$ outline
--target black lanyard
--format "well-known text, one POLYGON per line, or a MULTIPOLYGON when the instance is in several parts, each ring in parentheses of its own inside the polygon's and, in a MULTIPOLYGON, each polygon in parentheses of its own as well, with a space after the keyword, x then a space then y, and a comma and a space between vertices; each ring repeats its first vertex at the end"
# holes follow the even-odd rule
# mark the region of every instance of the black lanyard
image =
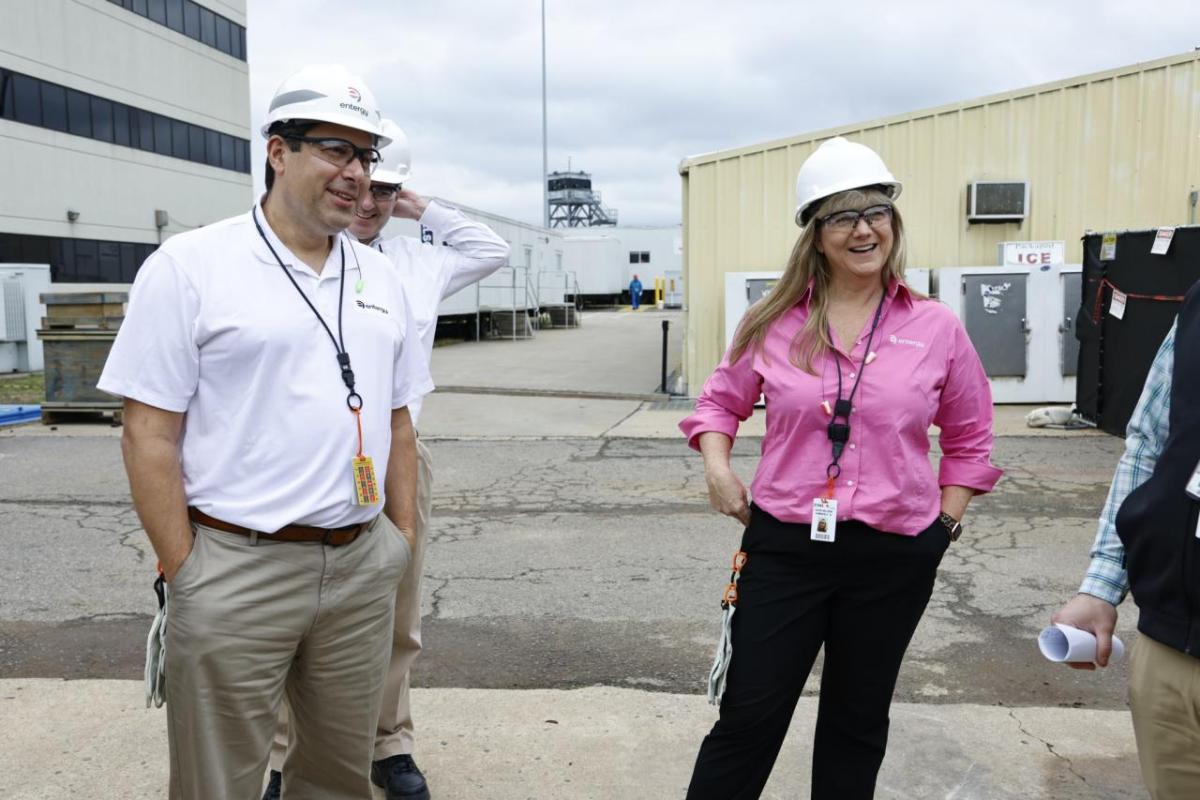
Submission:
POLYGON ((342 315, 346 267, 344 245, 339 238, 339 248, 341 260, 341 273, 339 277, 338 334, 336 339, 331 330, 315 307, 293 277, 271 244, 257 218, 256 209, 252 209, 252 218, 260 236, 274 257, 288 279, 317 318, 329 337, 335 348, 343 382, 349 391, 346 401, 351 411, 357 412, 362 408, 363 402, 361 397, 355 390, 355 380, 350 361, 350 357, 344 346, 342 315))
MULTIPOLYGON (((883 307, 887 294, 886 289, 876 309, 867 342, 863 360, 848 398, 843 399, 842 394, 843 385, 839 354, 834 352, 833 357, 837 371, 838 382, 837 399, 834 404, 832 414, 833 420, 827 425, 827 434, 832 444, 832 459, 827 468, 827 478, 832 481, 841 475, 839 461, 850 434, 849 417, 853 407, 853 401, 869 359, 874 335, 879 324, 883 307)), ((828 336, 832 342, 832 333, 828 336)))

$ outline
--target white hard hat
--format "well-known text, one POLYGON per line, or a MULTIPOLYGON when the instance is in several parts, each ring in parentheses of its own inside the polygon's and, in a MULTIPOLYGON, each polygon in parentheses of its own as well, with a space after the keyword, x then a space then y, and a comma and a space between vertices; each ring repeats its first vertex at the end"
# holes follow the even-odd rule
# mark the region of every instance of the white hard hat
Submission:
POLYGON ((261 130, 265 137, 272 124, 286 120, 304 120, 337 124, 367 132, 376 138, 376 147, 386 146, 390 140, 383 131, 381 114, 373 94, 361 78, 340 65, 309 65, 282 81, 270 103, 267 118, 261 130))
POLYGON ((803 163, 797 175, 796 186, 797 207, 795 217, 796 223, 803 227, 808 221, 806 212, 814 211, 818 201, 843 191, 882 184, 893 199, 900 194, 902 187, 875 151, 864 145, 852 142, 842 137, 835 137, 824 142, 803 163))
POLYGON ((390 139, 390 144, 381 150, 382 160, 371 176, 372 183, 399 185, 408 181, 411 177, 411 151, 408 139, 403 130, 393 120, 385 119, 382 123, 382 129, 386 138, 390 139))

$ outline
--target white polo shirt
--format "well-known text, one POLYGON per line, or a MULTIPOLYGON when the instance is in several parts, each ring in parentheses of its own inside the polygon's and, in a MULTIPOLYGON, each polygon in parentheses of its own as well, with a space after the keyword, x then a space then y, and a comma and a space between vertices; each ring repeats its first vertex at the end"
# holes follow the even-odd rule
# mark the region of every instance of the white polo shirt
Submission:
MULTIPOLYGON (((128 310, 98 384, 101 390, 173 412, 185 412, 181 457, 187 503, 218 519, 269 533, 291 523, 333 527, 368 521, 381 511, 381 505, 357 506, 351 466, 358 444, 356 421, 349 407, 333 342, 285 274, 247 213, 167 240, 142 266, 132 287, 128 310)), ((344 234, 338 237, 319 276, 279 242, 259 205, 253 212, 279 258, 337 337, 338 302, 343 252, 346 272, 341 316, 344 341, 362 400, 363 453, 372 457, 381 494, 390 450, 392 409, 409 406, 433 389, 428 365, 407 300, 388 260, 344 234)))
MULTIPOLYGON (((509 247, 505 241, 485 225, 472 221, 456 209, 435 201, 429 203, 419 222, 432 231, 435 244, 427 244, 413 237, 398 236, 385 240, 378 238, 371 244, 392 261, 411 304, 426 360, 431 360, 440 303, 443 299, 491 274, 508 263, 509 247)), ((408 407, 416 426, 423 401, 419 399, 408 407)))

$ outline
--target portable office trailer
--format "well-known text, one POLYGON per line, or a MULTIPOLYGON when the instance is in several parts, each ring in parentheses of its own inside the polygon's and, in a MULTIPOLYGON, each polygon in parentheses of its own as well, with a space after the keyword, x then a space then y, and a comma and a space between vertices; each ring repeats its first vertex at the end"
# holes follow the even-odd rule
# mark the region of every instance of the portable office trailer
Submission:
POLYGON ((1080 262, 1079 232, 1089 229, 1120 229, 1194 222, 1200 185, 1200 52, 1189 53, 932 109, 810 132, 784 139, 688 158, 681 163, 687 298, 684 374, 689 392, 695 393, 720 359, 725 326, 722 306, 725 271, 780 270, 796 240, 794 182, 801 163, 825 139, 841 135, 875 148, 905 187, 897 203, 905 218, 910 261, 931 268, 993 263, 998 242, 1016 240, 1066 240, 1068 262, 1080 262), (1015 215, 1005 220, 978 221, 996 209, 1015 215), (993 188, 986 182, 1026 186, 993 188), (977 203, 967 207, 973 185, 977 203))
MULTIPOLYGON (((578 268, 581 293, 588 302, 606 304, 625 300, 633 275, 638 275, 647 296, 652 295, 656 279, 667 279, 673 275, 677 278, 677 292, 682 293, 682 239, 680 226, 617 227, 604 229, 588 228, 565 230, 566 241, 590 242, 573 248, 576 257, 581 263, 578 268)), ((678 297, 675 305, 682 305, 682 297, 678 297)))
POLYGON ((589 229, 589 235, 570 235, 563 240, 568 268, 575 273, 581 298, 592 303, 612 304, 618 301, 621 293, 627 284, 625 251, 622 242, 615 234, 589 229))

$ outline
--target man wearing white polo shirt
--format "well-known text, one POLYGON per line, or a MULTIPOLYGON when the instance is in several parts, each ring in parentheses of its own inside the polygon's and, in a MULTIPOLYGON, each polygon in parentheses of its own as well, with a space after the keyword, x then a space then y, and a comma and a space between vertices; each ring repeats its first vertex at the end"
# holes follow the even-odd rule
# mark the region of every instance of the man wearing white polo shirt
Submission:
MULTIPOLYGON (((398 279, 408 297, 425 358, 431 358, 441 300, 489 275, 508 263, 509 245, 488 227, 469 219, 458 210, 439 202, 428 200, 401 186, 411 178, 411 158, 407 137, 399 127, 385 119, 382 128, 392 143, 383 149, 383 162, 371 176, 370 193, 364 194, 348 232, 365 245, 375 248, 391 261, 398 279), (384 239, 380 234, 391 217, 418 220, 430 243, 402 235, 384 239)), ((420 578, 431 510, 432 460, 428 449, 417 441, 418 470, 415 544, 409 568, 397 591, 394 635, 374 748, 372 780, 385 791, 387 800, 428 800, 431 796, 424 777, 413 760, 414 730, 409 697, 409 672, 421 648, 420 578)), ((271 765, 277 769, 283 753, 278 735, 271 765)), ((414 426, 418 425, 420 399, 409 406, 414 426)))
POLYGON ((135 507, 154 547, 170 590, 166 631, 166 678, 171 798, 257 797, 279 708, 285 692, 292 715, 291 741, 283 775, 289 798, 370 798, 368 774, 393 621, 395 589, 411 558, 416 472, 415 438, 407 407, 433 388, 406 299, 387 260, 343 234, 385 141, 373 96, 361 80, 338 67, 309 67, 285 81, 274 96, 265 126, 268 192, 250 213, 169 239, 142 267, 134 284, 126 318, 98 385, 125 399, 124 455, 135 507))

